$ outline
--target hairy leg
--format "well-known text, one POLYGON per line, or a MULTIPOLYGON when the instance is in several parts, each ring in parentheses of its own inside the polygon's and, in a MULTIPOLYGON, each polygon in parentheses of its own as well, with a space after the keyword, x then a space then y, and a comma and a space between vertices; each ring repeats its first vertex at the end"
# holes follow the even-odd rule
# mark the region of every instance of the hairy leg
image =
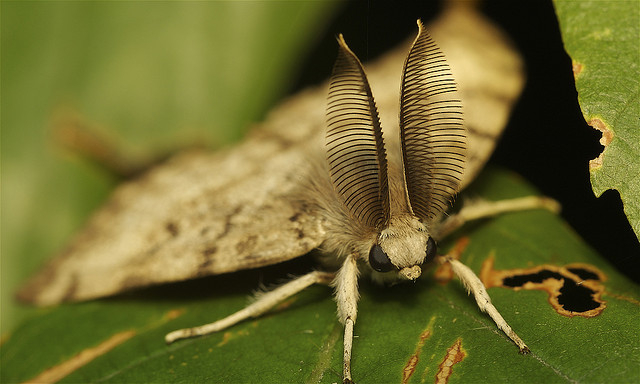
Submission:
POLYGON ((464 205, 459 212, 444 219, 438 227, 434 237, 439 240, 444 238, 462 226, 469 221, 492 217, 503 213, 537 209, 546 209, 553 212, 560 212, 560 205, 556 201, 550 198, 541 196, 527 196, 525 197, 495 201, 478 201, 464 205))
POLYGON ((453 270, 457 277, 461 280, 467 291, 473 294, 479 308, 483 312, 487 313, 493 320, 499 329, 503 331, 518 347, 521 353, 525 354, 530 352, 528 347, 522 340, 513 330, 504 319, 492 303, 484 285, 471 269, 459 261, 449 256, 445 256, 438 259, 443 263, 447 262, 451 264, 453 270))
POLYGON ((271 291, 264 293, 254 302, 243 309, 227 317, 212 323, 196 327, 177 330, 170 333, 165 336, 165 342, 171 343, 177 340, 187 338, 205 335, 223 330, 240 322, 249 318, 258 317, 269 310, 276 305, 306 288, 314 284, 329 284, 336 274, 326 272, 314 271, 293 280, 271 291))
POLYGON ((353 329, 357 315, 357 302, 359 298, 358 287, 357 283, 358 277, 358 270, 354 255, 349 255, 338 272, 332 284, 335 289, 335 296, 338 308, 338 314, 339 320, 345 327, 344 335, 343 374, 343 383, 352 383, 351 374, 351 359, 353 336, 353 329))

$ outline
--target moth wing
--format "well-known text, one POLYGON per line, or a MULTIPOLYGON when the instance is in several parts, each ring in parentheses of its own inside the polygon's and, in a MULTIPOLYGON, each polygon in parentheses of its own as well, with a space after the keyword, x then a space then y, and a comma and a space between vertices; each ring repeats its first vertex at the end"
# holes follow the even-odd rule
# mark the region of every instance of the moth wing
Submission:
MULTIPOLYGON (((475 12, 464 7, 451 7, 436 23, 429 26, 430 34, 444 52, 460 87, 468 138, 468 160, 462 182, 463 188, 473 180, 492 152, 524 83, 522 59, 509 43, 504 34, 475 12)), ((101 294, 84 292, 87 279, 79 280, 83 275, 81 264, 90 260, 111 265, 126 265, 134 253, 129 251, 124 257, 118 254, 119 249, 139 249, 153 240, 154 236, 167 238, 171 232, 166 220, 155 223, 156 233, 147 228, 150 238, 125 235, 136 240, 130 244, 122 240, 105 246, 102 255, 81 255, 82 250, 88 248, 92 238, 107 239, 99 230, 116 231, 115 223, 101 222, 132 205, 127 198, 143 185, 135 186, 122 186, 110 201, 109 205, 97 213, 88 226, 68 248, 25 286, 19 295, 22 299, 41 304, 52 304, 56 302, 109 295, 126 289, 116 272, 112 282, 106 281, 101 294), (67 265, 72 266, 72 271, 64 272, 67 265)), ((234 155, 191 155, 195 159, 172 160, 178 162, 174 172, 156 170, 166 179, 177 176, 186 181, 193 174, 198 178, 217 176, 222 180, 230 175, 234 181, 233 167, 226 172, 224 164, 236 166, 256 159, 259 163, 275 153, 315 139, 311 136, 316 135, 317 148, 322 148, 322 133, 325 127, 325 115, 322 107, 326 101, 326 89, 308 90, 297 95, 272 113, 264 130, 270 141, 259 137, 240 146, 234 155), (179 168, 192 161, 205 168, 192 173, 179 168), (266 142, 254 150, 250 147, 254 141, 266 142)), ((397 91, 399 87, 398 65, 406 55, 406 47, 402 46, 368 66, 367 72, 381 113, 380 118, 386 129, 396 131, 386 135, 387 142, 399 137, 397 119, 398 114, 397 91)), ((304 241, 320 244, 325 235, 321 224, 314 220, 314 215, 303 210, 297 218, 305 240, 277 241, 278 246, 286 248, 288 260, 302 254, 314 247, 304 241)), ((278 166, 283 169, 275 169, 279 181, 292 183, 300 177, 299 165, 306 162, 306 152, 296 152, 287 162, 273 162, 267 172, 278 166)), ((171 190, 155 192, 156 209, 163 210, 173 194, 189 189, 193 195, 198 193, 198 185, 174 185, 171 190), (167 200, 159 199, 164 192, 167 200)), ((163 254, 171 263, 164 267, 160 261, 156 264, 163 274, 182 257, 196 260, 194 255, 188 252, 190 244, 185 244, 174 254, 163 254)), ((238 214, 246 213, 262 204, 269 188, 265 188, 265 193, 256 194, 256 199, 244 196, 249 205, 239 209, 238 214)), ((129 217, 135 232, 136 222, 152 227, 159 216, 153 209, 146 219, 133 215, 129 217)), ((195 219, 207 219, 205 209, 216 198, 210 196, 199 203, 201 211, 192 211, 195 219)), ((259 180, 249 182, 234 190, 245 194, 258 188, 259 180)), ((248 223, 247 233, 253 228, 260 234, 259 224, 250 222, 259 215, 244 215, 248 223)), ((275 216, 271 223, 282 222, 287 215, 272 205, 275 216)), ((227 224, 219 219, 212 222, 210 228, 201 231, 218 231, 227 224)), ((271 258, 262 259, 276 263, 278 253, 274 251, 271 258)), ((223 259, 222 248, 217 248, 214 257, 223 259)), ((175 207, 172 219, 182 217, 179 209, 175 207)), ((133 285, 135 275, 131 275, 128 283, 131 287, 143 285, 133 285)), ((237 262, 232 270, 247 268, 237 262)), ((238 176, 252 173, 238 169, 238 176)), ((230 226, 239 221, 239 217, 229 222, 230 226)), ((134 207, 137 211, 143 211, 143 206, 134 207)), ((171 180, 162 180, 166 184, 171 184, 171 180)), ((195 208, 186 206, 183 210, 190 210, 195 208)), ((282 201, 283 209, 289 205, 282 201)), ((232 194, 230 190, 227 195, 231 200, 232 194)), ((234 250, 229 256, 237 256, 234 250)), ((389 150, 389 155, 398 155, 389 150)), ((198 259, 204 264, 202 255, 198 259)))
POLYGON ((287 149, 277 141, 258 139, 249 141, 231 150, 216 154, 193 152, 184 153, 155 168, 139 179, 119 186, 105 206, 96 212, 86 227, 64 251, 28 282, 18 295, 23 300, 41 305, 103 297, 134 288, 270 265, 303 255, 319 245, 325 236, 321 223, 304 204, 295 200, 296 180, 300 175, 305 153, 299 149, 287 149))
POLYGON ((522 57, 504 32, 473 7, 459 6, 448 7, 435 22, 429 25, 429 32, 444 53, 456 81, 462 100, 465 128, 467 132, 467 160, 461 182, 461 189, 466 188, 478 175, 491 155, 508 121, 513 108, 524 87, 526 75, 522 57))

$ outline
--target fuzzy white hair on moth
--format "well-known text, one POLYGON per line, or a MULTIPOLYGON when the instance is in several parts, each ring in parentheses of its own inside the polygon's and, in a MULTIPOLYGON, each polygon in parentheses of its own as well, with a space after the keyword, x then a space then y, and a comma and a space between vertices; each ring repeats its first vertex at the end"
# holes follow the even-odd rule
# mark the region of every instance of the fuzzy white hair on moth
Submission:
MULTIPOLYGON (((484 150, 483 156, 469 156, 474 135, 496 139, 501 127, 480 135, 463 120, 462 99, 445 56, 418 19, 418 33, 405 60, 400 87, 399 134, 384 137, 376 103, 364 67, 340 34, 338 38, 338 54, 330 80, 324 126, 318 127, 317 96, 300 96, 294 104, 298 116, 311 116, 311 124, 301 121, 287 132, 293 112, 274 113, 256 135, 234 149, 216 154, 191 152, 177 156, 141 177, 117 188, 108 204, 96 213, 70 246, 24 286, 18 297, 39 306, 104 297, 135 288, 265 266, 299 257, 319 247, 322 267, 260 295, 253 303, 228 317, 206 325, 174 331, 166 336, 166 342, 217 332, 249 318, 263 314, 282 301, 314 284, 331 285, 335 290, 338 319, 344 326, 343 382, 351 382, 351 358, 359 295, 358 279, 361 274, 381 283, 415 281, 431 262, 448 263, 479 306, 516 345, 523 354, 529 349, 495 309, 482 282, 467 266, 447 255, 438 255, 436 243, 468 221, 511 211, 540 208, 557 210, 555 203, 546 198, 529 197, 463 207, 457 214, 445 215, 456 193, 468 182, 469 168, 478 169, 491 151, 484 150)), ((515 96, 511 93, 503 98, 511 101, 515 96)))

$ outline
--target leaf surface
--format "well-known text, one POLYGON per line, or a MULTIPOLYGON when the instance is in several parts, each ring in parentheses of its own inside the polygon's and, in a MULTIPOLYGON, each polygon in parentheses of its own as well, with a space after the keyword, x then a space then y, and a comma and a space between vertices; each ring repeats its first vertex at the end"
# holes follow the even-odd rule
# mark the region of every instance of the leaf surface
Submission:
POLYGON ((560 24, 565 49, 572 59, 578 99, 586 122, 603 134, 600 142, 604 147, 602 154, 590 162, 589 166, 593 191, 598 196, 608 189, 615 189, 620 193, 626 215, 636 235, 640 238, 640 46, 640 3, 636 1, 583 1, 579 2, 556 0, 555 6, 560 24))

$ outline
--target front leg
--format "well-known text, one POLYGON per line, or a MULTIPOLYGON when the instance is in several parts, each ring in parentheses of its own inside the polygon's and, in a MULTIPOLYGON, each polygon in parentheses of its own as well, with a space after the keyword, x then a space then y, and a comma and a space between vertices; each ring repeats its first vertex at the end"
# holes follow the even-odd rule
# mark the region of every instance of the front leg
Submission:
POLYGON ((353 340, 353 330, 357 315, 357 303, 359 298, 358 287, 358 270, 356 262, 355 255, 351 254, 345 260, 332 283, 335 289, 335 296, 337 304, 339 321, 345 326, 344 336, 343 373, 343 383, 352 383, 350 366, 351 364, 351 356, 353 340))
POLYGON ((530 351, 528 347, 524 342, 509 325, 492 303, 485 286, 473 271, 468 267, 459 261, 449 256, 444 256, 439 259, 440 263, 448 262, 456 275, 461 281, 468 292, 473 294, 477 304, 480 310, 488 314, 495 323, 499 329, 503 331, 518 347, 521 354, 528 354, 530 351))

